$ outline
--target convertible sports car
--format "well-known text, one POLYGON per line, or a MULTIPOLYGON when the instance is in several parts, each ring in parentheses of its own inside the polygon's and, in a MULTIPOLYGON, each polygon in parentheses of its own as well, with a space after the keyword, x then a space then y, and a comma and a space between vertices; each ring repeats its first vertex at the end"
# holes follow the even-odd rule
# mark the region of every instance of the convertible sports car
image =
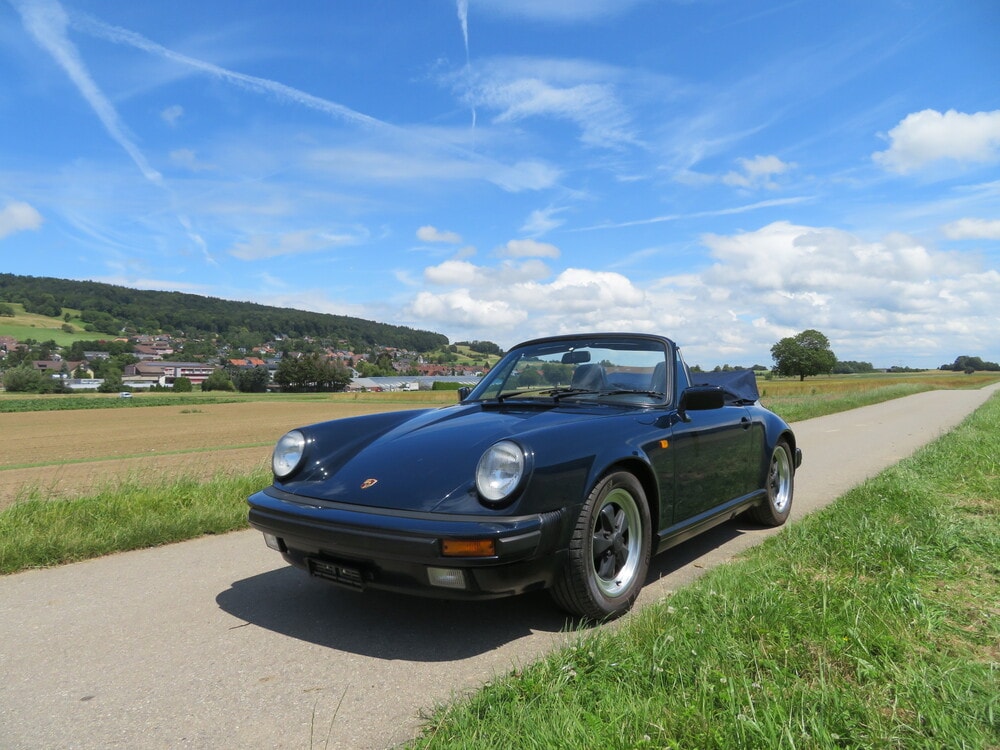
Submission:
POLYGON ((651 556, 746 511, 759 523, 775 526, 785 522, 792 505, 794 473, 802 459, 789 425, 760 405, 753 372, 692 375, 672 340, 646 334, 594 333, 537 339, 513 347, 473 390, 462 389, 460 403, 442 408, 387 413, 330 421, 293 430, 279 439, 273 454, 273 485, 249 497, 249 521, 286 560, 316 576, 359 591, 367 588, 468 599, 501 597, 546 587, 560 607, 583 618, 601 620, 629 610, 644 582, 651 556))

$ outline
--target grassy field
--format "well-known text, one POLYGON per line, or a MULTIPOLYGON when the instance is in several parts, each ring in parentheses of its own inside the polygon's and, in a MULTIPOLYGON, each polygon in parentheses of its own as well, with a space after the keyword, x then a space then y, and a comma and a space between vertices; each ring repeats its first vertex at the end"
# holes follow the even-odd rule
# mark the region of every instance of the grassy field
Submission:
POLYGON ((209 394, 140 394, 129 400, 101 395, 0 398, 0 431, 6 439, 0 457, 0 510, 16 501, 98 498, 105 493, 115 495, 123 483, 138 487, 179 481, 208 480, 219 474, 254 473, 266 466, 274 442, 289 429, 316 421, 398 409, 421 408, 455 402, 456 394, 442 392, 354 395, 264 395, 257 398, 209 394), (72 410, 36 410, 30 407, 37 403, 67 404, 66 399, 95 407, 72 410), (96 406, 125 404, 111 413, 96 406), (16 407, 5 412, 2 405, 16 407))
POLYGON ((33 339, 39 342, 54 341, 60 346, 70 346, 75 340, 85 340, 103 337, 105 334, 88 333, 84 329, 84 323, 79 317, 79 311, 66 308, 63 312, 70 315, 69 326, 74 330, 67 332, 62 328, 66 321, 61 317, 56 318, 29 313, 25 313, 23 305, 18 303, 8 303, 15 311, 15 317, 0 317, 0 336, 11 336, 21 341, 33 339))
POLYGON ((694 584, 608 628, 581 632, 573 645, 488 685, 467 699, 439 708, 411 748, 680 748, 719 749, 868 748, 1000 748, 1000 395, 995 397, 952 433, 745 554, 741 561, 715 569, 694 584))
POLYGON ((805 381, 786 379, 758 380, 761 402, 790 422, 816 417, 873 404, 930 390, 980 388, 1000 379, 1000 373, 978 373, 971 375, 945 371, 924 371, 926 372, 893 374, 881 373, 811 378, 805 381))

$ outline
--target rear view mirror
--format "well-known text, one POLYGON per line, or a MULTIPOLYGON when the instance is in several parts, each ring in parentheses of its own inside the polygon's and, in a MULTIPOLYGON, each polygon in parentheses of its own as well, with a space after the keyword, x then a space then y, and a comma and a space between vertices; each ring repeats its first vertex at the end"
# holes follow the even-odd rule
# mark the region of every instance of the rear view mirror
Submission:
POLYGON ((468 397, 471 392, 471 388, 467 386, 463 386, 458 389, 459 402, 463 402, 468 397))
POLYGON ((579 364, 586 363, 591 361, 591 352, 584 350, 578 351, 571 351, 564 354, 561 359, 562 364, 579 364))

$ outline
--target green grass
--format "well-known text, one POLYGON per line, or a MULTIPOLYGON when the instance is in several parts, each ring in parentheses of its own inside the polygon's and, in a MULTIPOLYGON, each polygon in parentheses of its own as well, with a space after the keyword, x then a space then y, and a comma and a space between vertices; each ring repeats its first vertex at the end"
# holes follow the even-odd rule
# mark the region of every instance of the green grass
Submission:
POLYGON ((999 748, 1000 732, 1000 397, 995 396, 956 430, 747 553, 740 561, 712 570, 696 583, 610 627, 578 633, 574 644, 529 667, 492 682, 470 697, 435 711, 413 748, 928 748, 999 748))
POLYGON ((408 405, 425 403, 431 406, 455 403, 458 399, 454 392, 415 391, 411 392, 353 393, 267 393, 259 394, 215 391, 182 393, 174 393, 163 391, 137 392, 132 398, 122 399, 116 394, 39 394, 27 395, 19 393, 0 393, 0 413, 128 408, 138 408, 152 406, 199 406, 209 404, 288 401, 310 401, 328 403, 387 404, 396 403, 408 405))
POLYGON ((92 495, 71 500, 53 500, 29 497, 0 512, 0 575, 30 568, 52 566, 100 556, 110 553, 156 546, 211 534, 219 534, 247 527, 246 497, 270 483, 270 472, 259 471, 249 474, 220 475, 205 483, 191 479, 167 480, 151 484, 146 481, 126 481, 104 488, 92 495))
POLYGON ((107 336, 105 334, 84 331, 84 323, 79 317, 79 311, 65 308, 64 312, 70 315, 69 325, 73 328, 72 332, 63 331, 62 326, 67 323, 62 316, 52 317, 24 312, 23 303, 7 303, 16 311, 14 317, 0 316, 0 336, 11 336, 21 341, 32 339, 39 342, 53 341, 60 346, 69 346, 77 340, 90 340, 107 336))
POLYGON ((825 393, 819 390, 794 395, 762 396, 761 403, 789 422, 800 421, 883 402, 935 389, 933 385, 907 382, 890 384, 866 390, 860 390, 853 392, 835 392, 825 393))
POLYGON ((121 399, 118 395, 96 394, 71 395, 65 394, 48 394, 31 397, 25 397, 21 394, 0 397, 0 413, 8 413, 127 408, 138 408, 146 406, 162 406, 201 405, 219 403, 230 403, 241 399, 232 396, 220 395, 213 391, 205 394, 177 394, 154 392, 137 395, 129 399, 121 399))

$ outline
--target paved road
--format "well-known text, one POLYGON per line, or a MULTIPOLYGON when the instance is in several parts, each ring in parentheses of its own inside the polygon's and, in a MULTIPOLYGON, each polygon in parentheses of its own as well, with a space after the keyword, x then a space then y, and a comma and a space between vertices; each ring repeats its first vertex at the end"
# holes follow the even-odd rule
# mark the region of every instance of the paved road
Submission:
MULTIPOLYGON (((564 620, 542 593, 499 602, 460 604, 373 593, 360 596, 310 579, 284 565, 254 531, 237 533, 0 578, 0 748, 385 748, 412 737, 424 709, 531 660, 564 640, 564 620)), ((994 386, 980 391, 936 391, 794 425, 806 458, 797 478, 794 518, 816 509, 952 428, 998 389, 994 386)), ((763 539, 769 531, 731 522, 656 559, 639 604, 652 601, 763 539)))

